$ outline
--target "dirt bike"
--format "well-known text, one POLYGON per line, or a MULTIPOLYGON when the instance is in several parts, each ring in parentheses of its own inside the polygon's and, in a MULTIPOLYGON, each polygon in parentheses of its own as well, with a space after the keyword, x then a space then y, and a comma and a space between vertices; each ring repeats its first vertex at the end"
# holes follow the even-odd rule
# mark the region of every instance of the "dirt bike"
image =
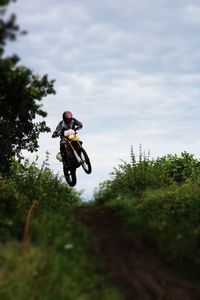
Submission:
POLYGON ((61 140, 61 150, 62 154, 63 170, 65 178, 67 182, 70 186, 75 186, 77 182, 76 171, 78 167, 82 166, 83 170, 89 175, 92 171, 90 160, 86 152, 82 147, 82 143, 77 136, 77 132, 72 129, 68 129, 70 130, 65 130, 64 133, 63 137, 61 140))

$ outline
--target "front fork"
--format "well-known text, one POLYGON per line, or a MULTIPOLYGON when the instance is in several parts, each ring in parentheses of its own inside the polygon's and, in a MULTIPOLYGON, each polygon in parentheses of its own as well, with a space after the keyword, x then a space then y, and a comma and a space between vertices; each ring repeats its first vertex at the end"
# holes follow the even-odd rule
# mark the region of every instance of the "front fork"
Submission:
MULTIPOLYGON (((68 141, 68 143, 70 146, 73 152, 75 157, 79 164, 82 164, 82 161, 78 154, 76 149, 75 148, 72 144, 71 141, 68 141)), ((81 145, 79 141, 77 141, 77 143, 79 146, 80 148, 81 146, 81 145)))

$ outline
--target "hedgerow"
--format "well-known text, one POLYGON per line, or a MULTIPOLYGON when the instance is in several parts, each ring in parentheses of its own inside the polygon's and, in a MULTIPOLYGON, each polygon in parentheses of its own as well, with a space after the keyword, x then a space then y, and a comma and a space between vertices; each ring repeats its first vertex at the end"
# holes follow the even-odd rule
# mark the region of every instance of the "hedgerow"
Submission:
POLYGON ((200 177, 200 161, 194 157, 194 155, 183 151, 180 156, 171 154, 151 160, 150 155, 146 155, 140 148, 140 152, 138 162, 132 148, 131 151, 131 161, 127 163, 124 160, 111 174, 111 179, 107 180, 100 184, 99 188, 96 191, 94 197, 95 201, 103 203, 121 195, 134 196, 140 196, 145 191, 149 189, 157 189, 169 186, 174 183, 181 184, 189 180, 194 181, 200 177))

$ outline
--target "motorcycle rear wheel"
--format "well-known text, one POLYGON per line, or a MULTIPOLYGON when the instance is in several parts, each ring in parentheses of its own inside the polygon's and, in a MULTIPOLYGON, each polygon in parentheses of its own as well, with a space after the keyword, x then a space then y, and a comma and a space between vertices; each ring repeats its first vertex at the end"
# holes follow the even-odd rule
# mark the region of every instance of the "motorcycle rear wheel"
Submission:
POLYGON ((79 149, 79 153, 82 163, 81 163, 83 170, 86 172, 84 173, 90 174, 92 172, 92 168, 89 157, 88 156, 86 152, 83 148, 81 148, 79 149))
POLYGON ((69 166, 63 165, 63 169, 65 178, 68 184, 73 187, 74 186, 75 186, 77 182, 76 173, 76 169, 72 168, 67 167, 69 166))

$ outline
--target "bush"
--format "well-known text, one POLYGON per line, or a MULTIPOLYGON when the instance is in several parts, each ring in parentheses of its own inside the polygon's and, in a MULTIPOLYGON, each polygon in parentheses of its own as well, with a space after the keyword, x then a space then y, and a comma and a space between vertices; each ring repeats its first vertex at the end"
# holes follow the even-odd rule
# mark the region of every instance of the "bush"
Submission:
POLYGON ((65 183, 62 180, 58 175, 54 175, 48 167, 48 155, 46 160, 40 169, 37 165, 37 161, 31 163, 26 159, 23 164, 13 159, 10 176, 11 177, 7 178, 0 177, 0 211, 1 221, 0 232, 5 237, 11 235, 15 235, 18 237, 22 235, 22 230, 26 215, 31 205, 33 200, 36 200, 38 204, 40 213, 54 212, 62 215, 75 204, 80 202, 80 194, 65 183))
POLYGON ((125 196, 124 198, 116 198, 108 202, 107 206, 115 212, 121 219, 123 224, 127 224, 131 231, 134 227, 134 233, 137 234, 140 239, 150 242, 150 244, 157 248, 166 261, 183 269, 186 271, 199 276, 200 272, 200 257, 199 253, 200 239, 200 228, 199 224, 200 206, 200 182, 199 180, 194 183, 188 182, 181 185, 178 184, 174 184, 169 187, 155 190, 149 190, 143 193, 142 197, 129 198, 125 196))
POLYGON ((151 159, 140 151, 139 161, 136 161, 133 151, 131 151, 131 162, 128 163, 124 162, 115 169, 111 179, 102 183, 95 195, 96 202, 103 204, 110 208, 121 218, 122 224, 128 225, 140 239, 157 248, 166 261, 183 269, 199 276, 200 272, 200 257, 199 253, 200 239, 200 228, 199 224, 200 206, 200 161, 195 159, 193 155, 183 151, 180 156, 170 154, 152 161, 151 159))
POLYGON ((111 175, 111 179, 100 184, 99 189, 95 193, 94 197, 97 202, 103 203, 113 198, 126 195, 128 196, 140 196, 145 190, 152 189, 157 189, 169 186, 174 183, 180 184, 190 180, 194 181, 200 177, 200 161, 194 158, 194 155, 184 152, 180 156, 174 155, 168 155, 154 160, 140 150, 139 160, 136 161, 134 152, 131 149, 131 162, 122 162, 114 171, 111 175))
POLYGON ((0 227, 1 243, 0 262, 0 295, 1 299, 12 299, 14 294, 15 300, 38 299, 53 300, 57 298, 61 300, 68 299, 80 299, 84 300, 93 299, 112 299, 119 300, 123 298, 113 286, 105 275, 102 267, 97 265, 92 256, 90 247, 89 238, 85 229, 74 218, 74 207, 81 202, 79 193, 72 189, 48 168, 48 163, 46 160, 41 168, 37 168, 37 162, 30 163, 27 159, 23 164, 13 160, 11 178, 0 178, 0 216, 1 220, 0 227), (34 204, 37 199, 37 207, 33 210, 34 204))

